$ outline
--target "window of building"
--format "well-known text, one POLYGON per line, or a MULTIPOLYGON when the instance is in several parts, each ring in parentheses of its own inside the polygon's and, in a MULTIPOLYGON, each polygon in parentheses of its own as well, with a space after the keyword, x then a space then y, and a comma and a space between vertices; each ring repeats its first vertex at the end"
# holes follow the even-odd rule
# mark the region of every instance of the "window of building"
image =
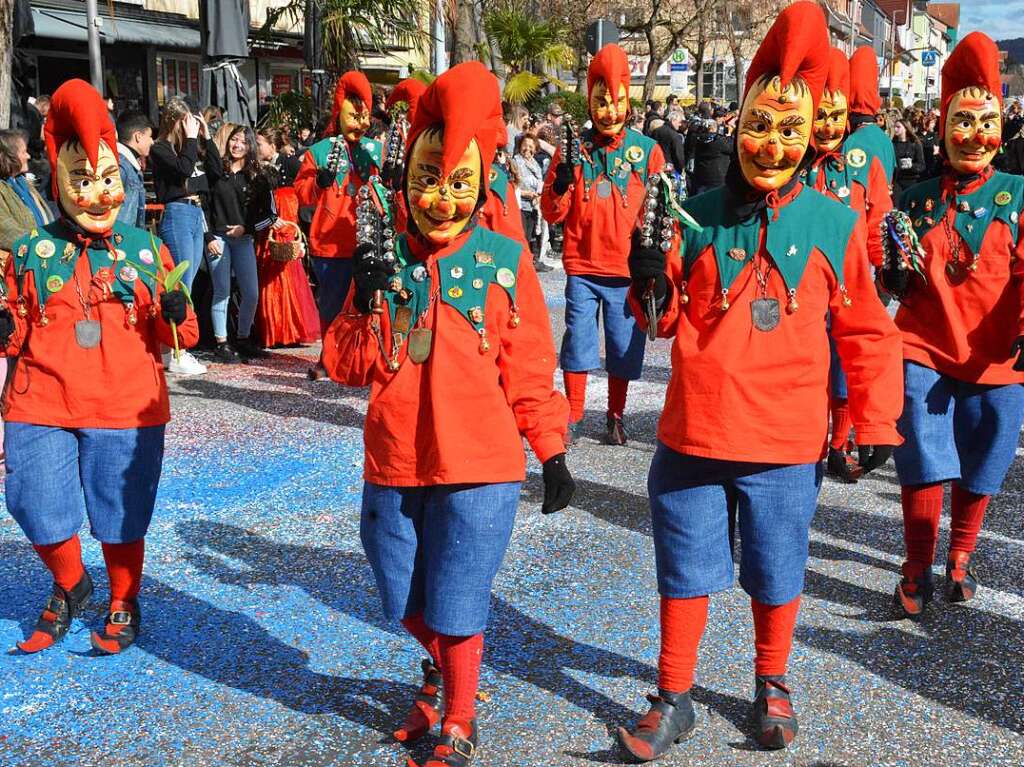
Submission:
POLYGON ((157 103, 162 106, 170 99, 177 97, 190 96, 198 100, 200 93, 200 65, 198 57, 191 57, 178 55, 158 54, 155 59, 156 69, 157 95, 157 103))

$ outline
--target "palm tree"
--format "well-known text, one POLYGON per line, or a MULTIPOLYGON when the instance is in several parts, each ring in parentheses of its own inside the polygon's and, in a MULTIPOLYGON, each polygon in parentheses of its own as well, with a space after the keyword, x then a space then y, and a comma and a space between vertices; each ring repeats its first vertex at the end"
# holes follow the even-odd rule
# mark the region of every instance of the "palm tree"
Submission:
POLYGON ((552 82, 564 88, 564 85, 553 73, 560 67, 572 65, 575 57, 571 47, 565 42, 566 30, 558 21, 535 18, 514 0, 510 0, 505 6, 486 11, 483 17, 486 34, 498 50, 507 72, 504 93, 505 100, 511 103, 524 103, 537 93, 545 82, 552 82))

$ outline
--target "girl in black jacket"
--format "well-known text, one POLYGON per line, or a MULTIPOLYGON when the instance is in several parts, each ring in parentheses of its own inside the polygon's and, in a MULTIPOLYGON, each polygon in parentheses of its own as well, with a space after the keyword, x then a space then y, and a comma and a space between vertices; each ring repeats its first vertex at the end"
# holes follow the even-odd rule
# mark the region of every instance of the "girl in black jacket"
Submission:
POLYGON ((896 168, 893 180, 893 199, 898 201, 904 191, 915 184, 920 180, 926 169, 924 150, 921 142, 907 121, 901 119, 894 122, 892 132, 892 137, 896 160, 896 168))
POLYGON ((211 279, 213 284, 212 320, 216 343, 215 356, 222 362, 239 362, 239 353, 246 357, 263 356, 262 352, 251 337, 258 299, 258 278, 254 236, 268 228, 276 218, 273 208, 271 187, 258 165, 255 137, 251 129, 239 125, 228 134, 223 165, 223 174, 214 187, 212 201, 212 230, 223 242, 222 254, 210 260, 211 279), (236 342, 238 353, 227 341, 227 311, 231 293, 232 273, 237 281, 241 298, 238 311, 236 342))

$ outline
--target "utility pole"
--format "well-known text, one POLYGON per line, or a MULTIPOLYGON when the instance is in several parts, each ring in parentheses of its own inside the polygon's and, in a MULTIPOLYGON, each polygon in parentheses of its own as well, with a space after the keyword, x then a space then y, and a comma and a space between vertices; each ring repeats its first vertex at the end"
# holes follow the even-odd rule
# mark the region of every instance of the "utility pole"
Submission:
POLYGON ((435 75, 439 75, 446 71, 448 67, 448 62, 446 48, 445 11, 446 3, 442 0, 437 0, 435 5, 433 30, 434 58, 433 67, 435 75))
POLYGON ((104 90, 103 79, 103 70, 99 34, 99 28, 102 23, 97 11, 97 0, 86 0, 87 33, 91 83, 96 90, 103 94, 104 90))
POLYGON ((857 38, 855 29, 856 25, 857 7, 858 0, 849 0, 850 28, 850 51, 851 55, 856 49, 856 40, 857 38))

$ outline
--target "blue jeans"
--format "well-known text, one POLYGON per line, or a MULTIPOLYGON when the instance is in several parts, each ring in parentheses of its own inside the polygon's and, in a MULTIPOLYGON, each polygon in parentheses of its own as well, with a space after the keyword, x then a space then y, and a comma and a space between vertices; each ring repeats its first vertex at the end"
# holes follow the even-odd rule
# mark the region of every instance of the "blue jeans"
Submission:
POLYGON ((209 262, 213 287, 213 297, 211 307, 212 322, 215 338, 227 338, 227 310, 231 294, 231 278, 233 273, 238 283, 241 297, 238 314, 237 337, 248 338, 251 332, 257 306, 259 289, 256 259, 253 238, 248 235, 236 238, 222 237, 224 245, 221 257, 211 257, 209 262))
POLYGON ((648 476, 659 591, 664 597, 683 598, 701 596, 731 588, 734 579, 733 540, 737 522, 741 540, 740 585, 751 597, 767 605, 786 604, 802 592, 809 544, 809 528, 814 515, 822 476, 821 464, 783 465, 726 461, 683 455, 659 443, 648 476))
POLYGON ((905 405, 897 427, 905 441, 893 454, 900 485, 907 486, 954 480, 964 489, 980 495, 991 495, 998 492, 1015 457, 1024 414, 1024 386, 1017 384, 995 386, 962 382, 921 365, 905 360, 905 405))
POLYGON ((352 260, 347 258, 326 258, 314 256, 312 260, 313 269, 316 275, 318 283, 317 303, 321 324, 321 332, 325 331, 342 310, 349 291, 352 279, 352 260))
POLYGON ((162 467, 165 429, 163 425, 134 429, 72 429, 13 422, 5 424, 4 445, 6 456, 6 503, 9 512, 32 544, 45 545, 66 540, 78 532, 87 514, 92 535, 102 543, 126 543, 144 538, 151 521, 162 467))
POLYGON ((205 223, 202 208, 187 203, 173 202, 166 205, 158 230, 158 234, 170 251, 173 261, 177 264, 187 260, 190 266, 182 278, 186 286, 190 290, 203 259, 205 251, 204 237, 205 223))
POLYGON ((560 363, 563 370, 571 372, 584 372, 600 368, 599 318, 603 322, 605 346, 605 367, 609 375, 628 380, 635 380, 641 377, 645 348, 645 337, 638 327, 627 302, 630 280, 626 278, 568 275, 565 289, 566 304, 565 315, 566 327, 561 346, 560 363))
POLYGON ((368 483, 364 483, 361 517, 361 539, 376 580, 385 616, 393 621, 422 613, 428 626, 438 632, 453 636, 470 636, 484 631, 489 613, 491 587, 510 540, 521 489, 520 482, 474 485, 442 485, 422 487, 390 487, 368 483))

